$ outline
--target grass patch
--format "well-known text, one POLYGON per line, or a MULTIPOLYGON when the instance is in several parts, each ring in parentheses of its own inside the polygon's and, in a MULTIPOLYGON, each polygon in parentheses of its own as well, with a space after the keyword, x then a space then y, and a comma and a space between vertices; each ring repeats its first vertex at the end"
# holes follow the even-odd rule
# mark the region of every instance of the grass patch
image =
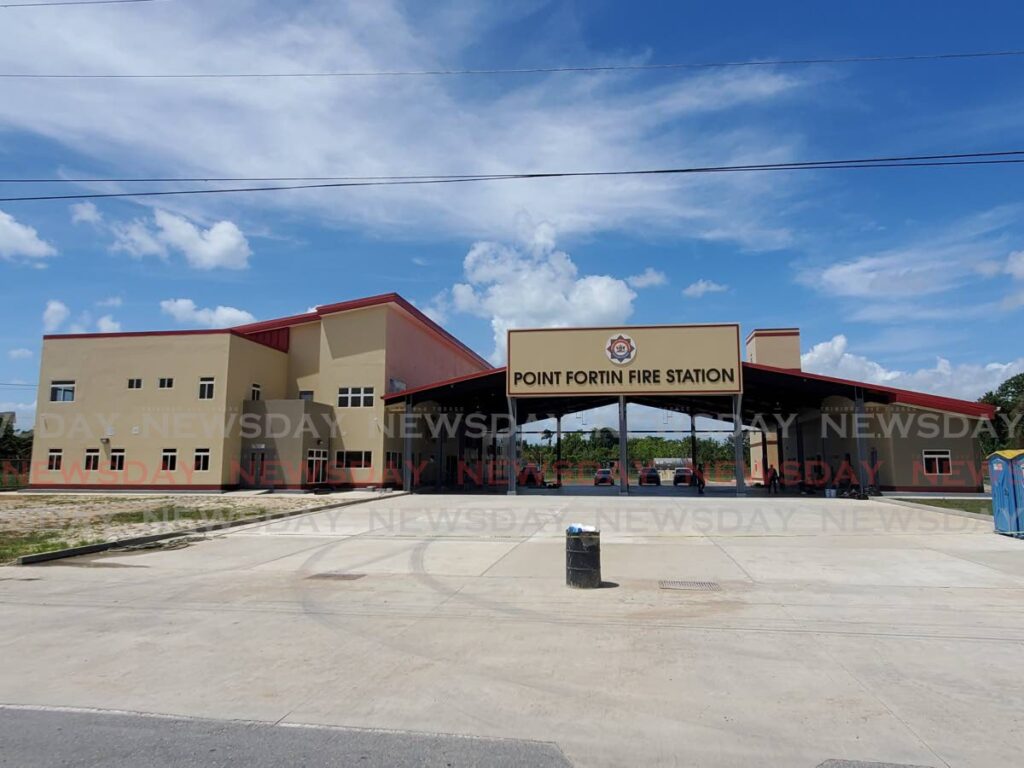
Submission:
POLYGON ((988 499, 929 499, 909 498, 904 500, 919 504, 967 512, 992 515, 992 502, 988 499))
POLYGON ((263 515, 266 511, 263 507, 236 508, 231 506, 199 508, 170 504, 166 504, 146 510, 121 512, 101 516, 99 520, 115 524, 127 524, 182 521, 183 520, 209 522, 231 521, 263 515))
POLYGON ((0 531, 0 564, 12 561, 24 555, 36 554, 74 547, 100 543, 101 540, 73 539, 67 536, 67 531, 48 530, 31 532, 9 531, 0 531))

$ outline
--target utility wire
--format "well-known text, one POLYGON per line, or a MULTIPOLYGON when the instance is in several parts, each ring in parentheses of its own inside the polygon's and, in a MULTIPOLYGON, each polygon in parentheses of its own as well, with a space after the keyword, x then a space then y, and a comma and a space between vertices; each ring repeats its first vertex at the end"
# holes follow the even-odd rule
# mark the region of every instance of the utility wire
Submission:
POLYGON ((30 384, 4 383, 0 383, 0 387, 7 388, 17 388, 36 389, 38 385, 30 384))
MULTIPOLYGON (((117 178, 88 177, 76 178, 0 178, 0 183, 23 184, 77 183, 166 183, 189 182, 252 182, 275 181, 391 181, 424 180, 494 180, 520 178, 530 174, 519 173, 501 174, 467 173, 463 174, 445 174, 358 176, 274 176, 252 177, 151 177, 117 178)), ((839 166, 858 164, 905 163, 920 161, 1007 157, 1024 155, 1024 149, 1007 151, 898 156, 764 164, 735 166, 716 166, 688 169, 675 169, 664 172, 748 170, 779 170, 802 167, 839 166)), ((659 171, 623 171, 619 172, 599 172, 603 175, 614 173, 654 173, 659 171)))
MULTIPOLYGON (((907 54, 868 56, 741 60, 710 62, 685 62, 642 64, 593 65, 515 68, 343 71, 275 72, 171 73, 116 74, 112 73, 87 74, 33 73, 0 73, 0 78, 51 79, 231 79, 254 78, 354 78, 517 75, 564 73, 694 70, 744 67, 901 62, 1019 57, 1024 56, 1024 50, 1002 50, 996 51, 952 52, 929 54, 907 54)), ((94 2, 146 2, 154 0, 94 0, 94 2)))
POLYGON ((38 7, 61 6, 92 5, 114 4, 155 2, 158 0, 79 0, 75 1, 69 0, 52 0, 54 1, 25 3, 0 3, 0 8, 21 8, 38 7))
POLYGON ((461 177, 368 181, 356 181, 270 186, 178 190, 136 191, 109 193, 85 193, 60 195, 1 197, 0 202, 139 197, 257 192, 354 187, 417 185, 562 178, 674 175, 716 173, 788 171, 795 170, 829 170, 863 168, 890 168, 1017 164, 1024 163, 1024 151, 1015 150, 983 155, 992 159, 961 159, 972 155, 929 156, 907 157, 907 162, 879 161, 879 159, 868 159, 857 161, 819 161, 795 163, 608 171, 523 173, 496 176, 469 176, 461 177))

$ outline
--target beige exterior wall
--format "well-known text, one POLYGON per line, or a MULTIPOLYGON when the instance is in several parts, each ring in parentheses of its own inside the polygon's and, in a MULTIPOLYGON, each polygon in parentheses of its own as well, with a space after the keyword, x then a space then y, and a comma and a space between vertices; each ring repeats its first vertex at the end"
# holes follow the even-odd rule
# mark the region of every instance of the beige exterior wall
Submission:
POLYGON ((290 328, 290 342, 288 356, 287 398, 298 398, 301 391, 310 391, 316 393, 319 385, 320 358, 321 344, 321 326, 319 321, 315 321, 290 328))
POLYGON ((43 343, 38 406, 32 464, 34 485, 181 485, 220 486, 224 477, 227 380, 231 336, 225 333, 154 336, 118 336, 87 338, 47 339, 43 343), (74 402, 49 402, 50 383, 59 380, 75 381, 74 402), (194 473, 193 455, 196 448, 210 448, 210 468, 207 472, 194 473), (178 449, 176 472, 161 471, 163 449, 178 449), (214 399, 199 400, 199 378, 214 377, 214 399), (100 449, 99 471, 84 472, 86 449, 100 449), (125 471, 109 471, 111 450, 125 450, 125 471), (47 460, 50 449, 63 450, 61 471, 48 471, 47 460), (158 389, 159 378, 174 378, 172 389, 158 389), (128 378, 142 378, 142 389, 128 389, 128 378))
POLYGON ((799 329, 765 329, 753 331, 748 337, 746 344, 747 361, 752 363, 787 369, 801 369, 800 338, 799 329))

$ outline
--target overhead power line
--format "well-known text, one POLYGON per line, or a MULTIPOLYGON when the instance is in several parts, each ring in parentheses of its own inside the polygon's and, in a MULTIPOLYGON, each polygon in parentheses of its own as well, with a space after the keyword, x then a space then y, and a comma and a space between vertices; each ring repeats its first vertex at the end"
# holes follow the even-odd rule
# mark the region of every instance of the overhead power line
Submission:
MULTIPOLYGON (((0 183, 23 184, 102 183, 168 183, 191 182, 258 182, 281 181, 391 181, 424 180, 488 180, 509 179, 541 174, 517 173, 501 174, 465 173, 458 174, 385 175, 369 176, 323 176, 195 177, 108 177, 0 178, 0 183)), ((751 165, 695 167, 690 169, 677 169, 641 171, 588 172, 593 175, 657 173, 662 172, 752 170, 782 170, 801 167, 838 166, 868 163, 873 164, 920 161, 989 158, 1024 155, 1024 149, 992 152, 924 155, 911 155, 782 163, 751 165)), ((585 175, 587 171, 576 174, 567 173, 558 175, 585 175)))
POLYGON ((52 1, 21 3, 0 3, 0 8, 19 8, 38 7, 61 6, 90 5, 122 4, 131 3, 142 3, 155 2, 158 0, 54 0, 52 1))
POLYGON ((239 193, 354 187, 420 185, 562 178, 677 175, 746 172, 771 172, 801 170, 827 170, 881 168, 910 168, 973 165, 996 165, 1024 163, 1024 150, 1011 150, 1000 152, 907 156, 898 159, 880 158, 782 163, 603 171, 563 172, 538 172, 495 175, 442 176, 434 177, 392 177, 369 181, 352 181, 248 187, 174 190, 152 190, 105 193, 88 193, 7 197, 0 198, 0 202, 114 198, 239 193))
POLYGON ((36 389, 38 385, 30 384, 8 383, 0 383, 0 387, 7 388, 17 388, 36 389))
MULTIPOLYGON (((141 73, 131 74, 109 73, 0 73, 0 78, 49 79, 159 79, 330 78, 425 77, 453 76, 527 75, 534 74, 659 71, 717 69, 743 67, 780 66, 804 66, 830 64, 903 62, 1020 57, 1024 56, 1024 50, 1001 50, 920 54, 898 54, 892 55, 739 60, 708 62, 676 62, 662 63, 503 68, 397 70, 358 70, 344 71, 177 73, 141 73)), ((154 0, 94 0, 94 2, 148 2, 154 0)))

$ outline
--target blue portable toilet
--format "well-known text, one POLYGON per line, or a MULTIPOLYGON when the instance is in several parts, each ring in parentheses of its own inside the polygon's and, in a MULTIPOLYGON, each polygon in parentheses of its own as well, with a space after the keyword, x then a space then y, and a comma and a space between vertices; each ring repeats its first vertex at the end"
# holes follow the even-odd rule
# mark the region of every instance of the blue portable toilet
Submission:
POLYGON ((988 458, 989 473, 992 491, 992 506, 995 531, 1002 534, 1017 535, 1022 532, 1021 515, 1024 504, 1024 477, 1019 476, 1024 469, 1024 450, 1005 450, 992 453, 988 458))

